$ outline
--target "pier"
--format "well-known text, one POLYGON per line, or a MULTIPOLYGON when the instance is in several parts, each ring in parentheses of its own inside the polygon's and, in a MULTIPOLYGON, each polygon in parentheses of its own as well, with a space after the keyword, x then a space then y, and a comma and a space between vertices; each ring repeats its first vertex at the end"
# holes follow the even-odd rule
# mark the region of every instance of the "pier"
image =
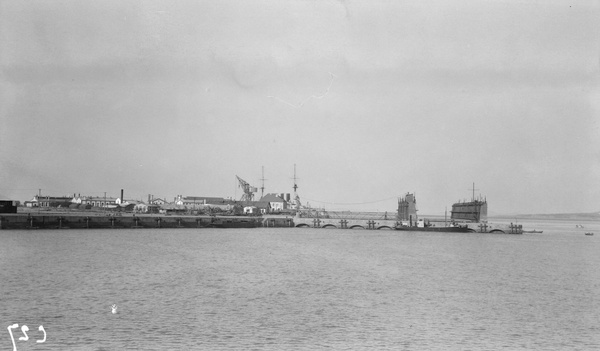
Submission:
POLYGON ((389 229, 394 229, 397 222, 396 220, 374 219, 356 219, 334 218, 328 218, 294 217, 294 223, 295 227, 327 228, 350 229, 368 229, 372 230, 389 229))
POLYGON ((29 214, 3 214, 0 218, 0 229, 116 229, 163 228, 226 228, 230 227, 249 228, 262 226, 262 219, 258 217, 234 216, 186 216, 152 215, 122 214, 124 215, 72 214, 67 213, 61 214, 29 214))
MULTIPOLYGON (((17 229, 31 230, 36 229, 125 229, 178 228, 250 228, 263 227, 286 228, 304 228, 386 230, 393 230, 397 224, 396 218, 376 217, 368 216, 360 218, 340 216, 321 217, 315 216, 283 216, 279 215, 251 216, 228 216, 184 215, 116 214, 109 215, 96 213, 84 214, 73 214, 67 213, 28 213, 6 214, 0 215, 0 229, 4 230, 17 229)), ((523 234, 522 225, 489 223, 488 221, 479 223, 461 223, 468 226, 471 232, 482 233, 492 233, 523 234)))

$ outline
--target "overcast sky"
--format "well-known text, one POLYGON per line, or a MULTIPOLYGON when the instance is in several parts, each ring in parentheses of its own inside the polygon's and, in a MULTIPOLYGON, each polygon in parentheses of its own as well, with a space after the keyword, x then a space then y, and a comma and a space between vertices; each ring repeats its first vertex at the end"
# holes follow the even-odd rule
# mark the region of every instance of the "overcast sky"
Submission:
POLYGON ((146 199, 148 194, 172 200, 176 195, 242 197, 235 175, 260 188, 264 165, 265 193, 292 193, 295 163, 301 202, 330 209, 395 211, 398 195, 415 192, 420 213, 441 214, 457 200, 470 199, 472 184, 488 201, 491 214, 579 212, 600 212, 600 5, 598 1, 313 1, 46 1, 0 1, 0 195, 22 201, 31 199, 41 187, 43 195, 79 194, 118 197, 124 188, 125 198, 146 199))

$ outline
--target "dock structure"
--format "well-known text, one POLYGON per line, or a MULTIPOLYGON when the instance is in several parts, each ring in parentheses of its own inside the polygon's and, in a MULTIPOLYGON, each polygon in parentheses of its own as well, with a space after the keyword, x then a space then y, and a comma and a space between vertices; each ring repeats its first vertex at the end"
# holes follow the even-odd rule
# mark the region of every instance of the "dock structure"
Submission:
POLYGON ((126 214, 122 215, 74 214, 65 213, 61 214, 42 214, 22 213, 20 214, 1 214, 0 219, 0 229, 117 229, 166 228, 250 228, 262 226, 262 219, 258 217, 238 216, 198 216, 144 215, 126 214))
POLYGON ((358 219, 330 218, 308 217, 294 217, 294 227, 326 228, 351 229, 394 229, 397 224, 397 220, 371 219, 358 219))
POLYGON ((471 232, 484 233, 492 233, 515 234, 523 234, 523 226, 519 224, 515 224, 511 223, 510 224, 496 223, 490 223, 486 221, 476 222, 465 223, 469 228, 471 232))
POLYGON ((168 228, 246 228, 263 227, 292 228, 296 227, 354 229, 393 229, 396 224, 395 219, 359 218, 329 218, 289 216, 227 216, 145 215, 125 214, 121 215, 75 214, 63 213, 45 214, 22 213, 18 214, 1 214, 0 219, 0 229, 115 229, 168 228))
MULTIPOLYGON (((344 229, 389 230, 395 229, 399 222, 395 216, 366 216, 362 217, 350 216, 340 216, 330 212, 324 216, 286 216, 276 215, 252 216, 166 215, 110 214, 112 215, 88 214, 73 214, 68 213, 6 213, 0 215, 0 229, 4 230, 19 229, 29 230, 34 229, 140 229, 163 228, 254 228, 258 227, 277 228, 311 228, 344 229)), ((522 225, 512 224, 497 224, 484 221, 460 223, 469 227, 469 232, 485 233, 523 234, 522 225)))
POLYGON ((394 229, 398 224, 398 218, 396 213, 389 214, 386 212, 361 212, 339 211, 328 211, 324 209, 304 209, 297 212, 293 218, 295 227, 314 228, 359 229, 394 229))

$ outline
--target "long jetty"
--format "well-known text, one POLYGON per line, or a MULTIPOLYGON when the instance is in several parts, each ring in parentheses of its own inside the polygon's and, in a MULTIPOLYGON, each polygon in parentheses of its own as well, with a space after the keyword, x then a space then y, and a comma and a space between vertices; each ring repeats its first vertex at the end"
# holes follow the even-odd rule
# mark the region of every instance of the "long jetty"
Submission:
MULTIPOLYGON (((36 229, 109 229, 172 228, 246 228, 267 227, 288 228, 295 227, 345 229, 389 230, 395 228, 397 221, 391 218, 346 218, 342 217, 330 218, 307 216, 274 215, 256 216, 195 215, 134 214, 128 213, 106 213, 98 212, 84 213, 54 212, 38 213, 28 212, 30 213, 0 214, 0 230, 23 229, 27 230, 36 229)), ((465 223, 472 232, 490 233, 522 234, 522 226, 514 224, 495 224, 485 222, 481 223, 465 223)))
MULTIPOLYGON (((121 215, 75 214, 64 213, 40 214, 29 213, 25 214, 0 214, 0 229, 101 229, 156 228, 206 228, 215 227, 226 228, 230 227, 249 228, 262 226, 262 218, 258 217, 234 216, 221 216, 149 215, 125 214, 121 215)), ((285 226, 285 219, 277 222, 277 226, 285 226)), ((289 218, 287 225, 293 222, 289 218)))
POLYGON ((65 213, 61 214, 30 214, 0 214, 0 229, 116 229, 139 228, 243 228, 266 227, 299 227, 353 229, 393 229, 396 224, 396 220, 348 219, 336 219, 284 216, 225 216, 193 215, 133 215, 129 214, 117 215, 100 215, 96 214, 86 215, 65 213))

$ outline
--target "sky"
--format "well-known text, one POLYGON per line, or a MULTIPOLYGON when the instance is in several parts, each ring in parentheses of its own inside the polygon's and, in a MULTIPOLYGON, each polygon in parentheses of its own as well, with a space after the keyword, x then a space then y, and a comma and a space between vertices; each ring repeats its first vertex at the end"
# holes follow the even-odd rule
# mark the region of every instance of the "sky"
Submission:
POLYGON ((149 194, 171 200, 178 195, 242 198, 237 176, 260 189, 264 181, 264 193, 293 193, 294 169, 301 203, 333 210, 370 211, 396 211, 398 197, 415 192, 420 214, 441 214, 455 202, 481 196, 487 198, 489 214, 600 212, 600 1, 369 1, 365 0, 215 1, 42 1, 0 0, 0 196, 25 201, 37 194, 56 196, 72 194, 119 197, 122 188, 126 199, 146 200, 149 194))

